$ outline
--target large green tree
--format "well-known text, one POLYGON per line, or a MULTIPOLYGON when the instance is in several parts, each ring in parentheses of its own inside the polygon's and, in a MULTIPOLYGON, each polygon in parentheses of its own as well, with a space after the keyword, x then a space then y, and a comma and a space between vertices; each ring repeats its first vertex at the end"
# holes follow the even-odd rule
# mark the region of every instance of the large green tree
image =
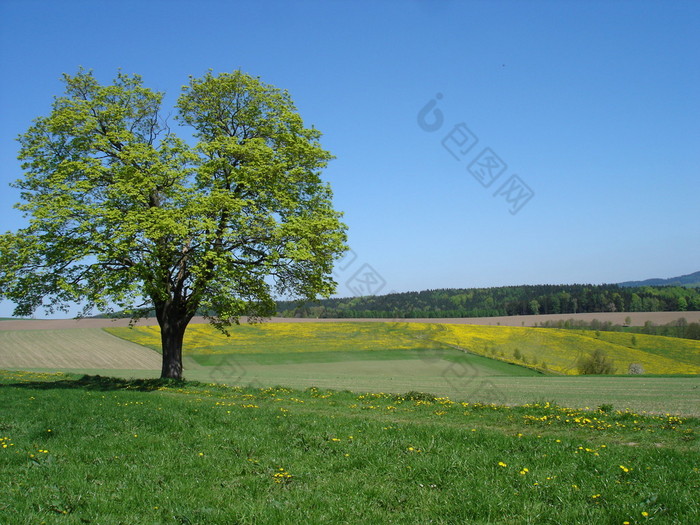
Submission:
POLYGON ((0 236, 0 296, 16 303, 15 315, 27 315, 42 307, 51 313, 79 301, 87 311, 125 310, 136 319, 153 308, 161 328, 164 378, 182 378, 182 342, 187 325, 197 312, 204 312, 212 323, 223 330, 244 315, 254 320, 275 314, 275 293, 305 299, 331 295, 336 285, 331 275, 333 262, 346 250, 346 228, 332 205, 332 191, 319 175, 332 156, 319 145, 320 131, 305 127, 288 93, 241 72, 191 78, 178 98, 173 123, 162 110, 163 94, 146 88, 140 77, 119 73, 111 84, 102 86, 91 72, 80 70, 75 76, 64 75, 65 94, 55 99, 49 116, 40 118, 19 138, 23 175, 14 185, 22 191, 19 207, 28 220, 28 227, 0 236), (182 138, 175 134, 175 126, 184 133, 182 138))

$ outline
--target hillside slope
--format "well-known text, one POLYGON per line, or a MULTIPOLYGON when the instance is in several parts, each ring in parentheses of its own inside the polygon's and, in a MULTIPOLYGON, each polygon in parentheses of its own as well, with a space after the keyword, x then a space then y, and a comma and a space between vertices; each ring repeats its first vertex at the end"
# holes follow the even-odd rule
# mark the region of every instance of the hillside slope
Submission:
POLYGON ((628 281, 619 283, 620 286, 625 287, 661 286, 675 286, 696 287, 700 287, 700 271, 689 274, 665 279, 661 278, 653 278, 640 281, 628 281))
MULTIPOLYGON (((229 339, 208 325, 195 325, 186 335, 184 352, 189 357, 223 355, 250 356, 270 356, 268 363, 283 358, 297 362, 314 360, 314 354, 345 352, 351 360, 353 353, 362 353, 362 360, 373 353, 383 353, 381 359, 389 359, 403 352, 423 352, 425 357, 445 358, 454 352, 466 352, 535 369, 563 374, 577 374, 576 361, 597 349, 603 349, 616 365, 618 374, 626 374, 629 364, 639 363, 648 374, 700 374, 700 342, 640 334, 628 334, 564 330, 545 328, 394 322, 376 323, 309 322, 305 323, 277 323, 232 327, 229 339)), ((137 327, 133 329, 117 328, 106 329, 112 334, 155 349, 160 345, 159 327, 137 327)))

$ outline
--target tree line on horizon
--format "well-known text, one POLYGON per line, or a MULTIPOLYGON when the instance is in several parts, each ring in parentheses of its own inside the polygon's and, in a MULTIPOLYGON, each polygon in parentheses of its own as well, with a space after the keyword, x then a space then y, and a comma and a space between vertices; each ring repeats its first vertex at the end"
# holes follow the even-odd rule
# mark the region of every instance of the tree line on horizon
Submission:
POLYGON ((287 317, 318 318, 429 318, 452 317, 485 317, 523 315, 623 312, 700 311, 700 289, 676 286, 661 286, 625 287, 615 284, 592 285, 582 284, 567 285, 528 285, 467 289, 440 289, 372 296, 333 298, 303 304, 293 301, 277 301, 278 316, 287 317))

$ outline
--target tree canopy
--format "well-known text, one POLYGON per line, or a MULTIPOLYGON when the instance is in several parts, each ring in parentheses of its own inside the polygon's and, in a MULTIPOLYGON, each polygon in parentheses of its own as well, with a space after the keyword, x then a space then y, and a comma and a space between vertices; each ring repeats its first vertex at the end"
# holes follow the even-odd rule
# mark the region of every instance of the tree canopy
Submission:
POLYGON ((333 262, 346 250, 346 228, 332 204, 332 192, 319 175, 333 156, 319 145, 320 131, 305 127, 288 93, 240 71, 189 79, 178 99, 173 124, 162 114, 163 94, 146 88, 140 76, 119 73, 110 85, 101 85, 92 72, 81 70, 74 76, 64 75, 65 93, 55 99, 49 116, 38 118, 19 139, 24 176, 14 184, 21 192, 20 209, 28 220, 28 227, 0 236, 0 296, 16 303, 15 315, 29 315, 42 306, 50 313, 80 301, 85 311, 127 310, 135 319, 154 308, 161 328, 163 348, 163 377, 181 378, 182 339, 188 323, 198 310, 206 313, 212 323, 223 329, 246 315, 255 320, 275 313, 274 295, 310 300, 331 295, 336 285, 331 275, 333 262), (175 125, 185 133, 178 137, 175 125))
POLYGON ((528 285, 485 288, 425 290, 418 292, 395 293, 379 296, 326 299, 303 305, 290 301, 278 301, 278 311, 284 316, 337 318, 342 317, 407 318, 478 317, 539 314, 560 314, 577 313, 700 310, 700 288, 671 287, 654 287, 648 286, 631 288, 613 284, 594 285, 590 284, 571 284, 567 285, 528 285))

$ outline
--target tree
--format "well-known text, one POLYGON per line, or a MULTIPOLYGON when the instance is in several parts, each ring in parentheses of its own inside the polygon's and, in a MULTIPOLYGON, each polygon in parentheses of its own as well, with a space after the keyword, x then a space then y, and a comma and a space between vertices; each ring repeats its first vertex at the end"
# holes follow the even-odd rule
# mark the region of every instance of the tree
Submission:
POLYGON ((610 360, 604 351, 600 349, 596 349, 586 357, 580 357, 577 362, 577 368, 580 374, 584 375, 613 374, 615 373, 614 363, 610 360))
POLYGON ((346 228, 332 206, 330 189, 319 176, 332 156, 319 145, 320 131, 306 128, 288 94, 240 71, 189 79, 177 102, 176 120, 186 129, 195 145, 177 137, 161 113, 163 94, 144 87, 141 77, 119 73, 111 85, 101 85, 91 72, 81 70, 74 76, 64 75, 65 95, 55 98, 50 116, 38 118, 19 140, 24 177, 15 183, 24 202, 17 205, 29 220, 29 227, 0 236, 0 297, 16 302, 15 315, 28 315, 43 306, 47 311, 66 310, 69 303, 83 302, 83 315, 96 308, 104 312, 120 308, 136 319, 154 308, 161 331, 163 357, 162 378, 182 378, 182 343, 187 324, 200 311, 222 331, 246 314, 251 322, 275 314, 274 293, 310 300, 333 293, 332 263, 345 252, 346 228))
POLYGON ((534 299, 530 301, 528 306, 529 306, 530 313, 533 315, 539 315, 540 311, 540 303, 536 300, 534 299))
POLYGON ((632 293, 631 297, 630 306, 630 311, 634 312, 638 312, 643 311, 643 307, 641 298, 640 297, 637 293, 632 293))

